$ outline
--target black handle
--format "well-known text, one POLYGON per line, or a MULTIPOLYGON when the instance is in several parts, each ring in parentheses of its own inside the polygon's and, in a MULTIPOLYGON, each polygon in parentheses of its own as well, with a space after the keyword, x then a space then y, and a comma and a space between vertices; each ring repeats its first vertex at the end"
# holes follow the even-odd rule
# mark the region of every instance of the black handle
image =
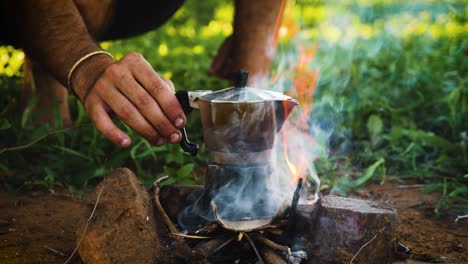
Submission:
POLYGON ((184 113, 188 114, 192 112, 193 108, 190 105, 190 101, 188 93, 188 91, 177 91, 175 95, 184 112, 184 113))
POLYGON ((199 145, 198 144, 192 143, 188 140, 187 134, 185 128, 180 128, 182 129, 179 129, 182 134, 182 139, 179 144, 184 151, 189 153, 191 156, 195 156, 197 153, 199 149, 199 145))
POLYGON ((247 84, 248 78, 248 71, 242 69, 234 73, 234 87, 239 88, 245 88, 247 84))
MULTIPOLYGON (((197 144, 192 143, 188 140, 187 133, 185 129, 186 128, 183 128, 179 129, 182 134, 182 138, 179 144, 184 151, 189 153, 190 155, 195 156, 197 153, 199 149, 199 145, 197 144)), ((189 114, 193 109, 190 105, 190 100, 187 91, 178 91, 180 92, 176 92, 176 97, 179 102, 179 103, 184 111, 184 113, 189 114)))

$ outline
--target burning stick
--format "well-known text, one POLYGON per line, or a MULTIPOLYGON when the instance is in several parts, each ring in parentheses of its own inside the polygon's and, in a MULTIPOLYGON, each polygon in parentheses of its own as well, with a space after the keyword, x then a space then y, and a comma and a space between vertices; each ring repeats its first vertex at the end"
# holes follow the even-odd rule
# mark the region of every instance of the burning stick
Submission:
POLYGON ((216 222, 211 222, 213 223, 209 223, 203 227, 199 229, 194 232, 196 234, 208 234, 212 233, 219 228, 219 224, 216 222))
POLYGON ((270 248, 286 252, 288 255, 289 258, 292 254, 290 248, 286 246, 280 245, 276 243, 271 240, 261 236, 260 235, 257 239, 258 241, 266 246, 270 247, 270 248))
POLYGON ((300 196, 301 189, 302 189, 303 180, 304 179, 300 178, 296 189, 294 193, 291 205, 289 212, 289 216, 286 230, 289 237, 289 241, 292 243, 293 238, 295 230, 295 226, 297 219, 297 208, 300 196))

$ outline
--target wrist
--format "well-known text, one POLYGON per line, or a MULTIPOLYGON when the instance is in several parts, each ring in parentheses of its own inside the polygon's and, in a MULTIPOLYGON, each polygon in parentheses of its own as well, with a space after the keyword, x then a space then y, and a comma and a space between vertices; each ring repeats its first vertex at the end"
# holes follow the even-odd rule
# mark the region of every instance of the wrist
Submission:
POLYGON ((97 54, 89 58, 79 64, 73 73, 70 80, 71 88, 78 97, 83 102, 95 83, 102 74, 106 68, 115 61, 109 56, 105 54, 97 54))

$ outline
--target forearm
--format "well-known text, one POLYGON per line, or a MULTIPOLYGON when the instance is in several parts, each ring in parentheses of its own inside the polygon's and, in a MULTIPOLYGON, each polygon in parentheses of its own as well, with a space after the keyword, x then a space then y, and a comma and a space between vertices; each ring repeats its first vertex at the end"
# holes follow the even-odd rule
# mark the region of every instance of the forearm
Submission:
POLYGON ((242 67, 248 69, 254 73, 264 73, 268 71, 272 60, 276 50, 276 36, 279 24, 281 20, 284 6, 286 0, 258 0, 254 1, 248 0, 235 0, 234 32, 233 35, 235 45, 233 57, 232 57, 234 68, 242 67))
POLYGON ((14 29, 11 37, 36 61, 42 64, 57 80, 66 86, 68 72, 76 61, 86 54, 100 49, 90 36, 77 8, 72 0, 14 0, 8 2, 8 13, 10 26, 14 29))

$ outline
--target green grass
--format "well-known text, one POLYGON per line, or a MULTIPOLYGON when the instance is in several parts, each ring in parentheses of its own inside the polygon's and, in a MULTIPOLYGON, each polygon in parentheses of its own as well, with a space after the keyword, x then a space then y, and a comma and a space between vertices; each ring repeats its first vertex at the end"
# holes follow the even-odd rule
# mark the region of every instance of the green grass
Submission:
MULTIPOLYGON (((449 208, 467 212, 468 152, 468 3, 461 1, 412 1, 410 5, 400 1, 361 1, 344 4, 340 1, 297 1, 295 7, 288 10, 287 20, 273 72, 288 66, 288 62, 297 60, 299 43, 307 47, 316 44, 318 52, 308 67, 320 70, 318 85, 315 89, 313 109, 309 122, 331 136, 323 140, 329 152, 314 163, 323 183, 339 193, 344 193, 354 188, 359 188, 369 181, 414 180, 427 184, 426 192, 439 192, 441 199, 434 205, 437 215, 449 208), (295 25, 301 34, 293 35, 295 25)), ((159 175, 169 174, 175 182, 186 184, 200 182, 200 176, 192 172, 194 167, 202 166, 206 160, 206 152, 194 159, 182 152, 178 146, 153 147, 122 125, 132 137, 134 143, 130 149, 121 149, 112 145, 91 126, 81 106, 74 98, 70 98, 75 121, 80 127, 52 135, 25 149, 0 153, 0 184, 3 189, 12 190, 43 187, 65 186, 74 189, 91 185, 112 168, 126 166, 132 168, 143 181, 149 184, 159 175)), ((219 89, 228 86, 226 82, 207 76, 206 72, 219 45, 231 31, 232 6, 214 1, 199 3, 190 0, 187 6, 177 13, 174 19, 160 29, 132 39, 102 43, 103 47, 119 57, 130 51, 140 51, 159 73, 172 80, 178 89, 219 89)), ((35 113, 27 112, 19 116, 19 98, 21 53, 10 48, 1 47, 0 55, 0 85, 3 95, 0 99, 0 148, 24 145, 53 129, 61 129, 60 121, 55 127, 30 125, 35 113)), ((188 132, 192 141, 202 142, 198 115, 194 112, 189 118, 188 132)))

